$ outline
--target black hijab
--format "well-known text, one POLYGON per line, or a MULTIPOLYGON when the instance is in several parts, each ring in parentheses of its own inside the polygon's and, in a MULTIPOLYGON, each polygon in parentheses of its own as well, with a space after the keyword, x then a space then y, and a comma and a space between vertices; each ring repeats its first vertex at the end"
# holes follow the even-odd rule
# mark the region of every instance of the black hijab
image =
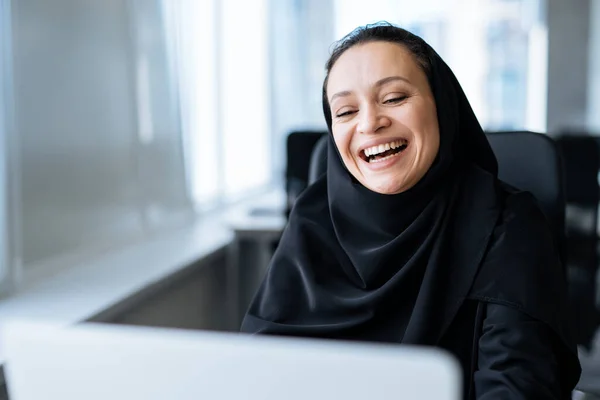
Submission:
MULTIPOLYGON (((459 83, 450 69, 430 47, 422 41, 429 63, 428 77, 436 103, 440 133, 440 149, 434 164, 420 182, 408 191, 395 195, 383 195, 370 191, 355 180, 346 169, 331 134, 331 112, 324 92, 323 109, 329 129, 327 172, 300 196, 292 212, 265 278, 244 319, 241 331, 285 335, 437 345, 466 299, 472 298, 512 305, 549 325, 564 341, 569 350, 575 351, 560 319, 565 314, 561 306, 567 302, 560 289, 561 269, 549 267, 541 273, 524 273, 524 262, 546 263, 547 249, 540 249, 542 257, 522 259, 501 253, 508 251, 503 247, 495 252, 493 260, 514 259, 514 263, 498 268, 484 260, 503 215, 506 193, 497 179, 497 161, 459 83)), ((414 40, 422 40, 399 28, 383 28, 414 40)))

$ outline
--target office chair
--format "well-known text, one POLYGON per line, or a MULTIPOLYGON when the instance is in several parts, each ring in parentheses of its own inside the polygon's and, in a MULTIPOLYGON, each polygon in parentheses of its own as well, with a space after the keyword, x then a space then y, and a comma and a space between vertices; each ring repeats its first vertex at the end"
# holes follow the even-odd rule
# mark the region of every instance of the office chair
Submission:
MULTIPOLYGON (((510 185, 520 189, 529 191, 538 199, 541 208, 548 220, 556 239, 559 253, 564 266, 566 260, 565 243, 565 201, 561 157, 554 141, 548 136, 532 132, 523 131, 521 132, 502 132, 488 133, 487 137, 498 160, 499 168, 499 178, 510 185)), ((326 171, 327 139, 324 137, 316 144, 311 158, 309 174, 309 183, 313 183, 316 179, 326 171)))
POLYGON ((565 135, 557 138, 557 144, 562 153, 564 164, 566 204, 569 208, 587 214, 580 224, 573 218, 567 218, 566 226, 568 250, 574 257, 569 259, 571 264, 595 272, 598 264, 598 259, 596 250, 597 244, 597 231, 598 209, 600 198, 600 188, 598 182, 598 175, 600 167, 600 148, 597 138, 589 135, 565 135))
POLYGON ((578 344, 583 344, 589 348, 600 324, 600 316, 598 309, 596 278, 599 260, 597 247, 598 243, 597 226, 600 189, 598 182, 598 174, 600 167, 600 147, 597 137, 581 132, 566 132, 556 139, 558 146, 562 153, 564 162, 565 182, 565 191, 567 208, 566 233, 566 248, 569 265, 569 274, 570 298, 573 305, 572 314, 576 324, 574 331, 578 344))
POLYGON ((564 180, 562 158, 555 141, 546 135, 527 131, 501 131, 486 133, 490 144, 497 158, 499 170, 498 175, 499 179, 519 189, 528 191, 536 197, 542 210, 546 216, 556 239, 561 261, 566 265, 565 213, 566 206, 564 188, 564 180))
POLYGON ((326 131, 293 131, 288 134, 286 144, 286 161, 285 184, 287 199, 286 210, 286 214, 288 214, 300 193, 308 186, 309 178, 310 156, 313 152, 313 148, 320 138, 326 134, 326 131))
POLYGON ((309 185, 315 182, 320 176, 326 172, 327 166, 327 145, 328 141, 326 136, 320 139, 315 146, 312 153, 310 158, 309 179, 309 185))

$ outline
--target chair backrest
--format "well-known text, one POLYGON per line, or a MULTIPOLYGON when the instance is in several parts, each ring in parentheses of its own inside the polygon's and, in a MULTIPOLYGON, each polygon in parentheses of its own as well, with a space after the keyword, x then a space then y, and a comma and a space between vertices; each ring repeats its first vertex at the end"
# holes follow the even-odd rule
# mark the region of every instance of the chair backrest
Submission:
POLYGON ((326 131, 293 131, 287 136, 286 147, 286 167, 285 178, 287 198, 287 212, 292 206, 299 194, 309 185, 309 179, 310 157, 313 152, 313 148, 320 138, 325 135, 326 131))
POLYGON ((313 150, 312 154, 310 158, 309 179, 309 185, 315 182, 319 177, 321 175, 326 172, 327 162, 327 136, 324 136, 318 141, 313 150))
POLYGON ((600 167, 600 148, 598 137, 589 135, 579 134, 566 134, 557 138, 557 144, 562 154, 565 177, 565 194, 567 203, 596 208, 598 205, 600 197, 600 191, 598 183, 598 175, 600 167))
MULTIPOLYGON (((561 156, 555 142, 548 136, 537 133, 525 131, 516 131, 514 132, 496 132, 487 134, 490 144, 498 160, 499 168, 499 179, 519 189, 528 191, 536 197, 542 210, 547 217, 556 239, 562 261, 565 262, 565 199, 561 156)), ((313 182, 326 171, 327 143, 326 138, 322 138, 315 147, 311 159, 309 182, 313 182)))
POLYGON ((566 251, 565 234, 565 211, 566 207, 564 187, 564 181, 561 155, 555 141, 547 135, 527 131, 487 132, 488 140, 497 158, 499 167, 499 179, 519 189, 528 191, 536 197, 542 210, 546 216, 556 239, 562 261, 565 262, 566 251))

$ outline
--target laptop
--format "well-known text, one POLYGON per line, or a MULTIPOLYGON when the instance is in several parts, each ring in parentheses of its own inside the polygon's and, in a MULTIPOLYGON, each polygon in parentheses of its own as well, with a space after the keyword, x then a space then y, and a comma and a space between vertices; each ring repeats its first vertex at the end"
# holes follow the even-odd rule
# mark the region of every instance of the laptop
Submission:
POLYGON ((7 357, 5 376, 11 400, 104 400, 109 399, 172 400, 229 400, 233 399, 256 400, 329 400, 334 399, 353 400, 380 399, 459 400, 461 395, 460 365, 444 351, 428 348, 266 336, 251 336, 245 334, 87 323, 70 326, 55 326, 44 324, 14 323, 6 326, 2 333, 2 347, 7 357))

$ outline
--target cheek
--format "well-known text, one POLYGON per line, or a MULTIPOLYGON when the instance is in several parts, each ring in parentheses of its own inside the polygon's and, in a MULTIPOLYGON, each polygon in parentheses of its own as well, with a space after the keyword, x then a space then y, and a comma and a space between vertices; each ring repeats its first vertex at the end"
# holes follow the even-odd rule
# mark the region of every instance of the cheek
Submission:
POLYGON ((427 127, 428 136, 427 139, 430 144, 430 151, 437 155, 439 149, 440 139, 439 128, 437 120, 437 115, 434 115, 430 117, 428 126, 427 127))
POLYGON ((350 148, 352 138, 352 134, 349 132, 342 131, 338 129, 333 131, 333 138, 339 153, 346 168, 354 175, 355 175, 356 164, 352 156, 352 152, 350 148))
POLYGON ((425 140, 424 147, 424 161, 427 168, 431 167, 438 153, 439 149, 439 132, 436 128, 436 126, 432 126, 428 131, 426 137, 423 139, 425 140))
POLYGON ((339 152, 345 160, 349 156, 350 152, 349 148, 351 139, 351 135, 343 131, 338 129, 333 131, 333 135, 334 141, 339 152))
POLYGON ((419 121, 421 136, 422 146, 424 153, 426 153, 429 159, 432 155, 434 158, 437 154, 439 147, 439 129, 437 119, 437 115, 434 109, 433 113, 430 112, 423 115, 426 116, 419 121))

